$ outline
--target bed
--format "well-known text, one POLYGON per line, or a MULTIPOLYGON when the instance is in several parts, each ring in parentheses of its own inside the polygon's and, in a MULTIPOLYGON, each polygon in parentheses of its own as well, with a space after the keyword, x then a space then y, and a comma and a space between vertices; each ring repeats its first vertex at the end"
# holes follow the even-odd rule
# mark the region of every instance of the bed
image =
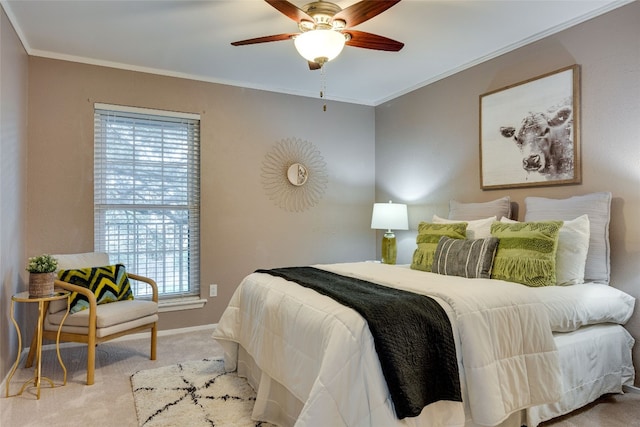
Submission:
POLYGON ((257 392, 252 418, 284 426, 522 426, 536 427, 539 423, 579 408, 604 394, 621 392, 623 385, 633 385, 635 371, 631 359, 632 336, 623 328, 634 310, 634 298, 608 285, 608 215, 611 193, 598 193, 562 200, 528 198, 524 223, 509 222, 509 212, 490 203, 462 205, 451 201, 449 219, 435 217, 419 231, 412 265, 389 265, 372 262, 314 265, 311 269, 428 297, 441 306, 451 326, 461 400, 439 400, 425 406, 417 415, 398 418, 395 401, 376 350, 378 343, 362 315, 332 298, 268 270, 249 274, 239 285, 213 334, 225 351, 225 367, 247 378, 257 392), (553 257, 554 281, 562 280, 563 286, 525 286, 521 283, 486 276, 486 265, 479 269, 481 277, 467 278, 455 273, 443 274, 434 261, 442 252, 447 236, 430 241, 424 235, 451 227, 460 232, 459 224, 464 223, 463 234, 453 243, 465 245, 484 240, 498 241, 491 260, 504 262, 505 250, 500 251, 500 238, 491 235, 503 229, 510 233, 543 221, 551 220, 555 232, 553 257), (426 248, 427 260, 433 271, 420 270, 420 248, 426 248))

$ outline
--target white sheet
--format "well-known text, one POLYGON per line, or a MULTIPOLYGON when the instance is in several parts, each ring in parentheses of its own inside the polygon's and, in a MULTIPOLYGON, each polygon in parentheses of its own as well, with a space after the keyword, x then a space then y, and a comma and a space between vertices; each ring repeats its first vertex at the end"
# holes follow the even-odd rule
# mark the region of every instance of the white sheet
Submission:
MULTIPOLYGON (((463 404, 444 402, 427 406, 420 417, 398 421, 395 416, 366 322, 355 312, 313 291, 265 274, 252 274, 242 282, 221 319, 214 335, 217 339, 242 344, 266 375, 283 385, 299 400, 305 403, 296 424, 300 426, 372 426, 417 425, 435 413, 450 415, 425 425, 465 425, 463 404), (445 412, 433 409, 443 405, 449 406, 445 412)), ((497 425, 510 414, 530 406, 557 401, 560 396, 560 367, 550 328, 548 315, 541 302, 524 286, 502 281, 441 276, 400 267, 374 263, 330 264, 318 267, 415 292, 430 294, 444 307, 452 322, 458 353, 463 397, 476 424, 497 425)), ((225 346, 228 369, 236 369, 237 345, 225 346)))
POLYGON ((635 303, 635 298, 617 289, 605 284, 595 283, 586 283, 568 286, 553 286, 531 289, 542 302, 549 314, 551 328, 555 332, 567 332, 576 330, 582 326, 603 323, 614 323, 624 325, 632 315, 635 303))

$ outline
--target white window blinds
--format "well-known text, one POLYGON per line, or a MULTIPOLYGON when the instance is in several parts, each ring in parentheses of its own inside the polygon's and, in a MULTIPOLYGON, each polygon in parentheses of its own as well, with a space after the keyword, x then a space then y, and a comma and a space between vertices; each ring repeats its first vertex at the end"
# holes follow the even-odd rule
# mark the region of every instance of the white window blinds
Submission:
MULTIPOLYGON (((161 298, 186 295, 199 295, 199 280, 200 144, 199 130, 200 122, 198 115, 99 104, 95 104, 94 123, 94 220, 95 250, 109 253, 112 263, 123 263, 128 271, 152 278, 157 282, 161 298)), ((132 289, 136 297, 150 294, 142 284, 139 289, 132 289)))

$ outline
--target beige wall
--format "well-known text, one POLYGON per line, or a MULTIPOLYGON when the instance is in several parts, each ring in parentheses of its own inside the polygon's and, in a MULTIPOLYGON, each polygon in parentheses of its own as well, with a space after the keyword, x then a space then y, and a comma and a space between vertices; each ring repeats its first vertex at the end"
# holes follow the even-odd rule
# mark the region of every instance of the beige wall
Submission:
POLYGON ((26 249, 29 255, 44 253, 67 253, 93 250, 93 102, 99 102, 196 113, 201 114, 201 295, 209 300, 203 309, 162 313, 159 324, 160 330, 216 323, 241 279, 256 268, 367 259, 375 255, 375 234, 369 228, 374 192, 374 107, 330 102, 325 113, 320 100, 35 57, 31 57, 29 63, 29 151, 26 249), (313 143, 323 156, 327 166, 329 184, 319 204, 303 212, 293 213, 278 208, 266 195, 261 183, 262 161, 275 143, 286 138, 299 138, 313 143), (218 283, 218 297, 208 299, 208 284, 218 283))
MULTIPOLYGON (((15 359, 18 345, 15 331, 10 321, 9 308, 12 295, 24 289, 21 279, 24 267, 24 238, 25 222, 24 218, 26 174, 27 126, 27 99, 28 87, 27 72, 28 56, 3 10, 0 6, 0 202, 0 378, 4 378, 15 359)), ((24 323, 26 309, 19 304, 16 307, 16 318, 19 322, 24 323)))
MULTIPOLYGON (((600 191, 612 191, 613 197, 610 229, 612 278, 612 285, 640 299, 640 24, 640 1, 634 3, 489 61, 376 107, 376 199, 390 198, 410 204, 410 225, 414 231, 396 233, 400 242, 399 262, 409 262, 415 245, 415 229, 419 221, 430 219, 434 213, 446 217, 449 199, 464 201, 485 201, 508 195, 519 205, 519 220, 524 216, 524 197, 529 196, 560 198, 600 191), (486 191, 480 190, 479 173, 479 95, 574 63, 582 65, 582 167, 583 179, 581 185, 486 191)), ((626 326, 640 343, 640 308, 626 326)), ((640 367, 640 345, 636 344, 634 351, 635 364, 640 367)), ((640 380, 640 375, 636 373, 636 385, 640 380)))

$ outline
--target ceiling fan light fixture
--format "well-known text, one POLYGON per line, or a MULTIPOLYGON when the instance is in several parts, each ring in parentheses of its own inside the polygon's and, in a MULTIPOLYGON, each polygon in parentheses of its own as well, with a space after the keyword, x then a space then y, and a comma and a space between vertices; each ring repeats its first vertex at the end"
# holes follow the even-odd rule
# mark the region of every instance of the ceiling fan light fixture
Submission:
POLYGON ((339 55, 344 47, 346 40, 344 34, 330 29, 318 29, 305 32, 295 37, 294 44, 299 54, 308 61, 320 64, 330 61, 339 55))

